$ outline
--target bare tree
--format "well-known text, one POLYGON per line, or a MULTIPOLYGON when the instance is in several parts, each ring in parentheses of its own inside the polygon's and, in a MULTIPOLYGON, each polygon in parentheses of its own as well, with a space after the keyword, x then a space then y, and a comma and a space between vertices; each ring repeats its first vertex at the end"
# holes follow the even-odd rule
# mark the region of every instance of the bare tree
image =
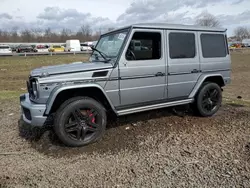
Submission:
POLYGON ((21 32, 21 36, 23 40, 23 42, 34 42, 31 40, 34 40, 34 36, 33 36, 31 31, 27 29, 26 29, 21 32))
POLYGON ((13 42, 18 42, 19 38, 18 33, 18 27, 13 27, 11 31, 10 30, 10 35, 9 39, 10 37, 13 42))
POLYGON ((236 35, 237 40, 241 41, 246 38, 249 38, 250 36, 250 32, 247 27, 245 27, 239 26, 241 27, 237 27, 234 31, 235 37, 236 35))
POLYGON ((8 42, 8 41, 10 37, 9 33, 7 32, 9 31, 3 30, 0 29, 0 41, 3 42, 8 42))
POLYGON ((90 38, 91 34, 91 29, 89 25, 87 23, 86 25, 82 25, 80 29, 80 31, 83 37, 87 39, 84 40, 88 40, 90 38))
POLYGON ((40 28, 35 28, 30 31, 32 32, 35 39, 34 41, 39 42, 43 42, 44 36, 43 30, 40 28))
POLYGON ((195 20, 196 25, 211 27, 218 27, 220 26, 220 22, 219 21, 216 17, 209 13, 205 12, 202 13, 196 17, 196 22, 195 20))

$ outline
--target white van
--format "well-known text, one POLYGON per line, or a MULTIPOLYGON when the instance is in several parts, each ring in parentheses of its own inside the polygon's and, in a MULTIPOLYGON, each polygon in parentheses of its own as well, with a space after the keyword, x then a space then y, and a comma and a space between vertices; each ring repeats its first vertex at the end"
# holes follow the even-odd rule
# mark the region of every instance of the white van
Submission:
POLYGON ((81 47, 80 42, 79 40, 67 40, 66 43, 65 51, 67 52, 74 51, 81 51, 81 47))

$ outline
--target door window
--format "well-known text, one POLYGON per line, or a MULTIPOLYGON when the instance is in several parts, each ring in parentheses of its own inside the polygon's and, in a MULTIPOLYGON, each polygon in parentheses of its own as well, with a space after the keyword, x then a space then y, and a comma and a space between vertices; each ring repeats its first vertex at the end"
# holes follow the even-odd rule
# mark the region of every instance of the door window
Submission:
POLYGON ((196 53, 195 50, 195 37, 194 33, 189 33, 175 32, 171 32, 169 35, 169 50, 170 58, 173 59, 193 58, 194 58, 196 53))
POLYGON ((160 59, 162 54, 161 53, 161 33, 157 32, 139 32, 139 31, 134 33, 129 45, 129 46, 126 52, 126 58, 128 61, 135 60, 133 61, 140 60, 147 60, 160 59))

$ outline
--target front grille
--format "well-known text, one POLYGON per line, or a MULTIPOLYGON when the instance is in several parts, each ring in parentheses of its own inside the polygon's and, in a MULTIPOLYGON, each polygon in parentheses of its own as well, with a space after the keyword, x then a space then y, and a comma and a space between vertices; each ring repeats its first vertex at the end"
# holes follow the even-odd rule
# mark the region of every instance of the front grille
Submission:
POLYGON ((32 118, 31 119, 31 115, 30 110, 24 107, 22 107, 24 114, 27 120, 28 119, 30 122, 32 118))

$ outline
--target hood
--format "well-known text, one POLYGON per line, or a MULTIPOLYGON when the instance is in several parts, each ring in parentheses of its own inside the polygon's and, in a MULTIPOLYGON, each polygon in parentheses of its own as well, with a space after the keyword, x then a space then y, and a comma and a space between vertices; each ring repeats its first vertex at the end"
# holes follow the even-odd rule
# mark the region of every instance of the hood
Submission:
POLYGON ((76 72, 89 71, 103 69, 111 68, 113 67, 111 63, 105 63, 99 62, 95 63, 87 62, 72 62, 74 63, 58 65, 50 66, 46 66, 35 69, 31 71, 30 76, 34 77, 37 76, 39 76, 37 77, 53 75, 62 74, 76 72))

